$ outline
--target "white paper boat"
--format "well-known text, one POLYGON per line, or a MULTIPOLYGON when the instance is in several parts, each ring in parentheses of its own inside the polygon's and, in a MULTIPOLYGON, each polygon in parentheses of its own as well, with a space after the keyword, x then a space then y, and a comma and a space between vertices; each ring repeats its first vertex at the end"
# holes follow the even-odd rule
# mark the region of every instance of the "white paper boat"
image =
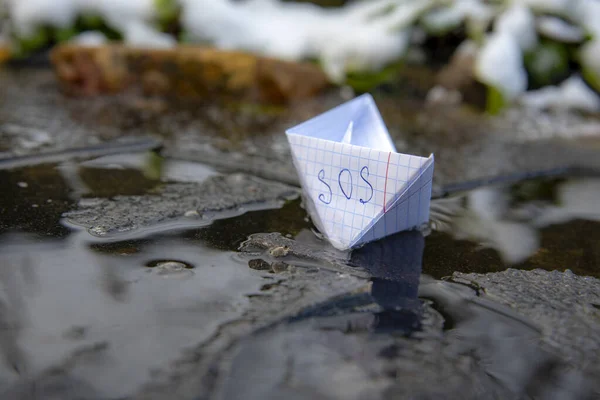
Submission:
POLYGON ((433 154, 426 158, 397 152, 372 96, 365 94, 305 122, 287 130, 286 134, 290 144, 294 163, 300 177, 308 210, 315 224, 335 247, 342 250, 352 248, 397 232, 419 227, 428 222, 434 164, 433 154))

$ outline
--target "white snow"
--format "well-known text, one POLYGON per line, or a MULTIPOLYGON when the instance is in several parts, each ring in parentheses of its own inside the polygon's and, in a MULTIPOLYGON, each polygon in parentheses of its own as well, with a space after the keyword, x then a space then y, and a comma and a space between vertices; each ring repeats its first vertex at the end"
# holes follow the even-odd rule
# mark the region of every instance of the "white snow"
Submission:
POLYGON ((519 101, 526 106, 538 109, 576 109, 589 112, 596 112, 600 111, 600 97, 586 85, 580 76, 575 75, 567 79, 558 86, 549 86, 534 91, 530 91, 522 95, 519 101))
POLYGON ((478 0, 455 0, 450 2, 436 2, 438 5, 443 3, 444 7, 436 7, 422 16, 421 22, 425 28, 432 32, 442 32, 454 28, 466 20, 484 26, 495 16, 495 10, 493 6, 484 3, 478 0))
POLYGON ((581 0, 581 5, 579 6, 580 12, 581 10, 578 20, 583 28, 596 38, 600 38, 600 1, 596 0, 581 0))
POLYGON ((174 47, 177 43, 173 36, 159 32, 146 23, 138 21, 128 23, 124 31, 124 40, 130 45, 135 47, 154 48, 167 48, 174 47))
POLYGON ((495 32, 512 35, 523 51, 531 50, 537 43, 537 34, 535 28, 535 21, 533 13, 527 8, 520 4, 516 3, 499 16, 495 23, 495 32))
POLYGON ((517 41, 511 34, 503 32, 494 32, 488 37, 477 58, 475 68, 475 74, 480 81, 490 86, 497 88, 502 94, 505 100, 511 101, 524 92, 527 86, 527 75, 523 63, 523 59, 520 47, 517 41))
POLYGON ((581 48, 579 52, 580 62, 584 68, 590 71, 594 71, 596 77, 600 82, 600 36, 590 41, 585 43, 581 48))
POLYGON ((537 28, 540 34, 557 41, 569 43, 574 43, 581 42, 584 38, 584 30, 567 22, 560 18, 551 16, 542 16, 537 19, 537 28))
POLYGON ((76 10, 74 6, 74 0, 55 0, 51 1, 47 0, 8 0, 10 14, 15 33, 24 36, 32 35, 37 27, 43 24, 47 24, 58 27, 65 27, 72 23, 76 16, 76 10))
POLYGON ((527 89, 527 74, 523 62, 523 52, 532 49, 537 43, 537 34, 535 30, 534 16, 529 9, 520 4, 515 3, 498 17, 495 23, 494 32, 488 36, 476 59, 475 74, 480 81, 499 90, 506 101, 512 101, 527 89))
POLYGON ((207 41, 219 48, 226 49, 241 49, 292 60, 298 59, 309 50, 309 44, 305 39, 309 32, 323 23, 321 14, 312 7, 294 7, 294 12, 284 13, 276 13, 277 7, 269 1, 259 1, 255 0, 237 4, 233 2, 221 0, 182 0, 184 12, 182 18, 182 23, 188 34, 197 40, 207 41))
POLYGON ((411 27, 414 22, 426 11, 427 11, 433 6, 435 2, 431 0, 406 0, 402 1, 396 1, 397 5, 393 11, 377 19, 375 23, 383 25, 386 30, 402 30, 411 27))
POLYGON ((329 40, 323 42, 322 48, 318 49, 318 56, 327 75, 335 82, 342 82, 349 71, 376 71, 402 56, 406 50, 409 42, 409 32, 399 32, 393 35, 379 36, 378 29, 374 29, 363 30, 363 34, 353 37, 341 35, 332 36, 329 40))
POLYGON ((447 30, 452 29, 460 25, 466 17, 466 12, 462 7, 458 7, 456 3, 450 6, 445 8, 436 9, 424 15, 422 21, 423 26, 430 32, 443 32, 447 30))
POLYGON ((95 47, 100 46, 104 44, 108 41, 106 37, 103 33, 96 31, 86 31, 76 36, 69 41, 78 45, 89 47, 95 47))
POLYGON ((282 3, 277 0, 250 0, 240 3, 229 0, 182 0, 184 5, 183 25, 190 34, 198 40, 208 41, 220 48, 244 50, 289 60, 318 59, 322 62, 324 69, 334 81, 342 81, 348 71, 357 70, 368 71, 377 70, 402 56, 406 50, 410 39, 410 25, 433 4, 433 0, 380 0, 368 2, 358 2, 342 8, 327 10, 313 5, 282 3))
POLYGON ((526 6, 536 13, 542 13, 559 15, 567 17, 575 17, 579 15, 582 0, 516 0, 526 6))
MULTIPOLYGON (((155 15, 154 0, 29 0, 8 0, 10 13, 16 33, 21 36, 27 36, 33 34, 38 26, 47 24, 55 27, 64 28, 70 26, 78 15, 99 15, 113 28, 122 32, 127 30, 129 26, 150 21, 155 15)), ((131 37, 138 38, 134 32, 131 37)), ((132 28, 138 30, 139 26, 132 28)))

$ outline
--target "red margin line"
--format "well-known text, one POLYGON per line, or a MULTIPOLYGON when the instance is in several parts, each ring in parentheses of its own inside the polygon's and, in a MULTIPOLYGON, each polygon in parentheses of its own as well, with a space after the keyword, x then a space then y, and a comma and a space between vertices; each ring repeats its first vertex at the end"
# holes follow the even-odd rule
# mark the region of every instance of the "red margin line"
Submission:
POLYGON ((391 152, 388 155, 388 157, 386 169, 386 174, 384 186, 384 190, 383 207, 383 211, 385 215, 386 211, 386 200, 387 184, 389 167, 391 152))

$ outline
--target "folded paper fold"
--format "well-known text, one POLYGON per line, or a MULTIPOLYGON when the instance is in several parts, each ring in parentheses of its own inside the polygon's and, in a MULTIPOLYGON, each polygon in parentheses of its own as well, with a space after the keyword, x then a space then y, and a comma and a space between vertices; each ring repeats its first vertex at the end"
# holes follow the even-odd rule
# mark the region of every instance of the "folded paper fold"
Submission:
POLYGON ((428 221, 434 162, 433 154, 426 158, 397 152, 372 97, 367 93, 286 131, 295 165, 299 174, 308 211, 319 229, 337 249, 349 249, 400 231, 407 230, 420 226, 428 221))

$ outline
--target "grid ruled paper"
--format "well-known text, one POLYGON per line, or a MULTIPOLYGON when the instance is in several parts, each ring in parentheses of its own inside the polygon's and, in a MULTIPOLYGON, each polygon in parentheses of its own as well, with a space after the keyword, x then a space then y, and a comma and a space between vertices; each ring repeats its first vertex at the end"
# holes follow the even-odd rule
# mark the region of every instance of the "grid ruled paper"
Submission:
POLYGON ((317 225, 336 248, 345 249, 428 222, 433 170, 433 155, 428 158, 397 153, 371 96, 363 95, 328 112, 286 131, 291 148, 293 159, 305 193, 309 201, 308 208, 317 225))
MULTIPOLYGON (((303 187, 316 209, 323 232, 337 248, 348 248, 355 244, 362 243, 361 239, 383 214, 390 212, 403 194, 410 194, 406 190, 411 183, 416 182, 424 166, 431 159, 392 152, 385 152, 358 146, 298 135, 288 134, 295 164, 300 174, 303 187)), ((394 213, 394 221, 386 225, 380 235, 372 231, 367 239, 371 240, 400 231, 428 220, 429 200, 425 209, 420 205, 413 206, 413 220, 411 224, 410 208, 406 207, 405 223, 394 213)), ((431 179, 429 179, 429 197, 431 189, 431 179)))

